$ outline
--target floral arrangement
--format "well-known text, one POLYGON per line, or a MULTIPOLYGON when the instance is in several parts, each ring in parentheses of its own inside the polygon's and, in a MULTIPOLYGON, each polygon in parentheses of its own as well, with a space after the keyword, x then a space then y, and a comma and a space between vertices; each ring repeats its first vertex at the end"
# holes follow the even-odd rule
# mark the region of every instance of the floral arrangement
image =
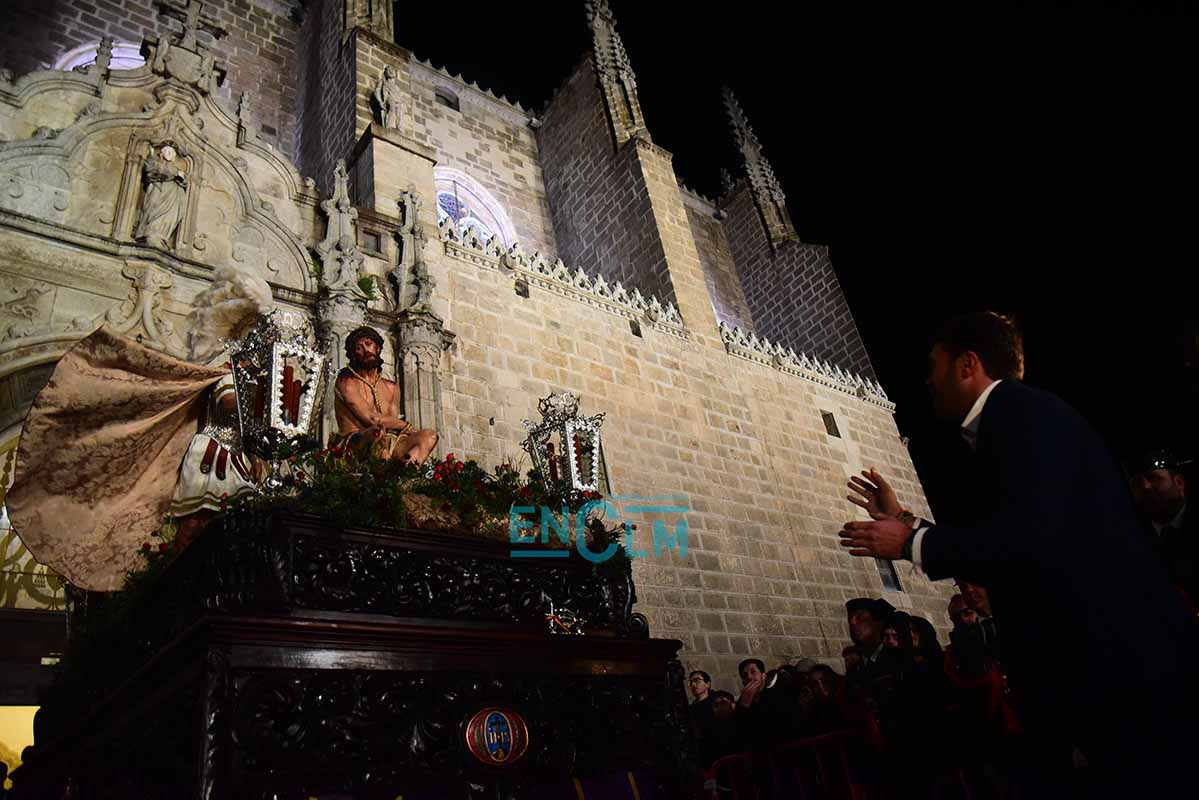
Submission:
MULTIPOLYGON (((567 479, 552 475, 548 480, 535 468, 523 476, 509 460, 488 471, 474 460, 459 460, 450 452, 443 460, 418 466, 378 456, 370 446, 349 447, 337 445, 314 451, 284 453, 284 491, 246 495, 221 503, 226 512, 246 508, 262 512, 291 511, 318 515, 341 527, 409 527, 510 541, 510 513, 514 507, 548 508, 574 517, 586 506, 602 499, 600 492, 576 490, 567 479)), ((153 540, 141 546, 147 569, 137 574, 139 580, 158 572, 178 554, 173 541, 173 526, 170 520, 153 540)), ((595 509, 588 509, 585 544, 596 553, 621 540, 622 528, 614 521, 610 527, 595 509)), ((624 548, 618 545, 613 556, 596 566, 599 571, 618 570, 625 575, 632 569, 624 548)), ((571 546, 553 537, 544 546, 565 548, 571 546)))

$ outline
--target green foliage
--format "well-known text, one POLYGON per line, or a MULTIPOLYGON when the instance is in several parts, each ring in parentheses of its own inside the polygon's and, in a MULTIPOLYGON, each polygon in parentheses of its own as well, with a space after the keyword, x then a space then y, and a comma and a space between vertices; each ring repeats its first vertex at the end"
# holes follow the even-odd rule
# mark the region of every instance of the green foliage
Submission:
MULTIPOLYGON (((509 541, 509 516, 513 507, 547 508, 557 512, 564 510, 574 519, 578 511, 603 499, 601 493, 576 490, 567 479, 547 481, 534 469, 524 478, 514 466, 505 462, 489 472, 475 461, 460 461, 450 452, 444 460, 419 467, 393 459, 379 457, 368 444, 358 447, 334 446, 313 452, 285 454, 287 491, 280 495, 251 495, 237 501, 236 505, 261 511, 288 510, 317 515, 340 527, 408 527, 425 528, 509 541)), ((613 541, 621 543, 622 528, 607 529, 598 508, 588 508, 586 534, 591 551, 600 553, 613 541)), ((632 567, 622 545, 610 558, 595 567, 604 574, 628 574, 632 567)), ((550 547, 564 545, 551 536, 550 547)))
POLYGON ((378 297, 375 286, 376 277, 369 275, 364 275, 358 279, 357 285, 360 290, 368 301, 375 301, 378 297))

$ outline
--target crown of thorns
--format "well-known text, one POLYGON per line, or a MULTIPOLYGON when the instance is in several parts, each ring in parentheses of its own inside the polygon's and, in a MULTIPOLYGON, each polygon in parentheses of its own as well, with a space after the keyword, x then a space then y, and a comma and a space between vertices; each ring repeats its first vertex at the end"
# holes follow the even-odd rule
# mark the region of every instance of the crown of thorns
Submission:
POLYGON ((363 326, 354 330, 346 337, 345 344, 345 351, 347 358, 352 358, 354 345, 360 338, 370 338, 381 352, 384 345, 383 339, 379 332, 373 328, 368 326, 363 326))

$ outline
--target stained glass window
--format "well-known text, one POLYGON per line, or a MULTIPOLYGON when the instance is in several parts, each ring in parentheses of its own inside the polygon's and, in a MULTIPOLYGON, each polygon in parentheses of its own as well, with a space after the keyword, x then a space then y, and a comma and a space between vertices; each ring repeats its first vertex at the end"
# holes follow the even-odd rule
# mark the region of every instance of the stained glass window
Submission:
MULTIPOLYGON (((97 51, 99 47, 99 42, 93 42, 73 49, 63 54, 55 63, 53 68, 57 70, 68 71, 95 64, 97 51)), ((144 65, 145 61, 140 52, 140 45, 132 42, 115 42, 109 67, 113 70, 132 70, 144 65)))
POLYGON ((439 223, 448 218, 453 220, 462 234, 473 228, 484 242, 494 235, 505 248, 511 246, 516 239, 511 225, 498 202, 477 182, 460 172, 451 168, 437 168, 434 172, 435 184, 437 191, 437 207, 439 223))

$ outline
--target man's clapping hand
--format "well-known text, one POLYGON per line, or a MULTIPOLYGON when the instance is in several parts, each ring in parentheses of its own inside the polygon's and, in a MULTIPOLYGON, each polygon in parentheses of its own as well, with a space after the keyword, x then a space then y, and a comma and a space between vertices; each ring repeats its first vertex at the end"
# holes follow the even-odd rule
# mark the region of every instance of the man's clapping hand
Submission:
POLYGON ((862 477, 851 476, 848 486, 855 494, 846 496, 850 502, 864 509, 874 520, 899 519, 903 510, 894 491, 880 473, 873 469, 862 471, 862 477))
POLYGON ((884 559, 897 560, 904 557, 904 546, 914 533, 911 527, 901 521, 892 519, 885 519, 876 521, 848 521, 840 534, 842 546, 849 549, 850 555, 857 556, 871 556, 884 559))

